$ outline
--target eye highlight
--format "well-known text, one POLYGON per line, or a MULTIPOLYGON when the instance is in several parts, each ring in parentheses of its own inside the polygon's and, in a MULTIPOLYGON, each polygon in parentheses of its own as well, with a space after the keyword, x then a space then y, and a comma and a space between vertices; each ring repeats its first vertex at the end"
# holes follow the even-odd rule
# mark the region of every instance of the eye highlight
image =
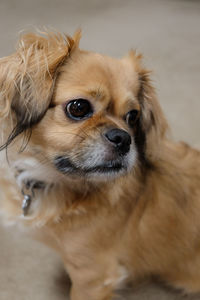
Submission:
POLYGON ((72 100, 69 102, 67 104, 64 109, 65 110, 65 114, 71 119, 76 120, 80 120, 88 118, 93 114, 93 109, 89 101, 85 99, 80 98, 78 99, 72 100))
POLYGON ((126 115, 125 118, 126 123, 130 126, 128 127, 134 127, 134 126, 136 123, 139 117, 139 111, 134 109, 134 110, 129 111, 126 115))

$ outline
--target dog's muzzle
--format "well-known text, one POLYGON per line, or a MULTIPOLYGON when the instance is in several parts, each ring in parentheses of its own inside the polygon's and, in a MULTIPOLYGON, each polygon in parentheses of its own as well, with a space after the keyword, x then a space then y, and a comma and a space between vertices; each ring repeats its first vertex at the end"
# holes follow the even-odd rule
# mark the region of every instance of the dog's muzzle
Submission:
POLYGON ((104 138, 99 142, 93 144, 90 151, 87 149, 83 155, 78 160, 76 155, 72 156, 68 154, 55 157, 54 162, 55 167, 62 173, 74 176, 92 176, 92 174, 114 174, 121 174, 129 169, 132 164, 134 154, 130 151, 132 142, 131 136, 124 130, 116 128, 112 128, 104 132, 101 137, 104 138))

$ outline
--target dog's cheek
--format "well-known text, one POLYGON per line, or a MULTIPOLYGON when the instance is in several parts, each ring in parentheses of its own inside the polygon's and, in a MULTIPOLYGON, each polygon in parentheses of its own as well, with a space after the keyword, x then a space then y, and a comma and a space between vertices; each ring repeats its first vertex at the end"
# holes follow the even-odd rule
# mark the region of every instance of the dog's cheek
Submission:
POLYGON ((77 129, 77 125, 71 123, 66 119, 64 114, 60 106, 52 108, 48 109, 48 110, 43 118, 39 123, 34 126, 29 144, 29 147, 34 150, 34 149, 43 155, 45 155, 49 160, 53 161, 55 157, 62 155, 68 154, 72 155, 83 147, 80 145, 84 137, 84 133, 80 134, 77 129))

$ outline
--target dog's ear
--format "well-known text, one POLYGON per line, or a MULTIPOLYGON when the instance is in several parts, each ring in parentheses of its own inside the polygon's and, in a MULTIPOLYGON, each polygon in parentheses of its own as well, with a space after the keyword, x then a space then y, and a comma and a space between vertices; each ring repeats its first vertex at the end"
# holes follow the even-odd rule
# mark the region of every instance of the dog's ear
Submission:
POLYGON ((31 33, 22 36, 18 44, 16 54, 0 59, 0 119, 4 119, 10 115, 15 115, 15 125, 6 143, 0 148, 2 149, 9 145, 16 136, 25 131, 41 120, 50 105, 56 79, 59 70, 59 66, 64 63, 73 50, 78 47, 80 36, 80 31, 75 33, 73 38, 64 35, 52 33, 45 33, 41 35, 31 33))
POLYGON ((139 74, 139 78, 140 86, 138 94, 138 99, 140 103, 141 109, 140 129, 144 132, 145 140, 145 146, 146 156, 149 161, 154 161, 158 158, 160 153, 161 153, 162 149, 163 142, 166 136, 166 132, 168 127, 168 125, 162 110, 158 101, 156 95, 155 91, 151 83, 150 75, 149 71, 143 69, 139 74))
POLYGON ((155 91, 150 78, 151 72, 143 67, 141 63, 142 55, 137 55, 135 51, 131 51, 129 55, 136 71, 138 75, 139 86, 137 98, 139 102, 141 110, 140 119, 138 120, 136 134, 136 144, 139 143, 139 151, 144 161, 152 163, 158 158, 162 150, 163 141, 164 141, 168 127, 168 125, 160 105, 157 99, 155 91))

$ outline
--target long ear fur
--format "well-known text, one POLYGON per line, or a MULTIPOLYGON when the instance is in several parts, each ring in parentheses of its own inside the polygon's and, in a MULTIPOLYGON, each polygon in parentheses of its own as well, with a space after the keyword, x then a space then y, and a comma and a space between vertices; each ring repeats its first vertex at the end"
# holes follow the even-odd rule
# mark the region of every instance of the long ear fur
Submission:
POLYGON ((34 34, 32 33, 22 36, 18 44, 16 53, 10 56, 0 59, 0 121, 12 116, 14 111, 15 125, 6 142, 0 149, 1 150, 10 144, 16 136, 30 128, 35 124, 40 121, 48 108, 50 103, 56 78, 58 73, 59 66, 66 60, 74 48, 78 47, 80 36, 80 31, 77 31, 73 38, 64 35, 52 33, 43 33, 43 35, 34 34))
POLYGON ((139 147, 139 152, 144 162, 152 164, 156 159, 158 159, 161 152, 164 139, 165 139, 168 126, 167 122, 164 116, 163 112, 157 99, 155 91, 151 82, 150 76, 151 72, 148 70, 142 67, 141 63, 142 55, 138 55, 133 51, 131 51, 129 56, 134 64, 135 69, 138 74, 139 83, 138 96, 138 100, 140 104, 141 110, 141 115, 138 124, 137 123, 136 138, 140 146, 139 147))
POLYGON ((140 87, 138 97, 141 107, 141 111, 142 111, 140 123, 141 128, 145 134, 145 138, 146 140, 145 144, 146 152, 146 156, 149 161, 154 161, 159 158, 159 154, 161 153, 162 149, 162 145, 165 138, 168 125, 158 101, 156 97, 155 91, 151 83, 150 76, 149 78, 150 72, 144 69, 139 72, 140 87))

